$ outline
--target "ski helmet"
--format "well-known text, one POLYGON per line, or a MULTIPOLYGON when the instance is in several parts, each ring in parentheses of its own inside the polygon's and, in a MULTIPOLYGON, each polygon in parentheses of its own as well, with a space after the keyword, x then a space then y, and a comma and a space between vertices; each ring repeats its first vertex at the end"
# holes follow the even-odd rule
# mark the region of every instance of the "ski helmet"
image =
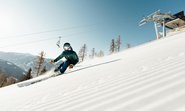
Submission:
POLYGON ((69 50, 71 48, 70 43, 65 43, 63 46, 64 51, 65 50, 69 50))

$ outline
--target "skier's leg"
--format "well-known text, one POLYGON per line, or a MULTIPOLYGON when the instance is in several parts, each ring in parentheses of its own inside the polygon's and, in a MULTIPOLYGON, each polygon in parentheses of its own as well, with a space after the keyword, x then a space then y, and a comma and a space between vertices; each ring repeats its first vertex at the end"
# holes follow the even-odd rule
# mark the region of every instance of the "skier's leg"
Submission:
POLYGON ((67 61, 65 62, 64 62, 62 67, 60 69, 61 74, 63 74, 69 65, 69 62, 67 61))
POLYGON ((63 62, 53 71, 55 72, 59 71, 63 65, 65 63, 63 62))

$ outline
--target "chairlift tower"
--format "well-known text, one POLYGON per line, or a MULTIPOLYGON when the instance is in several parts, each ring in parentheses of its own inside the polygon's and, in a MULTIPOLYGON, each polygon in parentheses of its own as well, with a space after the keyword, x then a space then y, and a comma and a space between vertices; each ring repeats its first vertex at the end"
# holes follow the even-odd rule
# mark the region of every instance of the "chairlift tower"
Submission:
POLYGON ((143 19, 139 22, 139 26, 141 26, 149 22, 153 22, 154 24, 156 35, 157 39, 160 39, 161 37, 161 35, 159 31, 161 27, 162 29, 162 37, 165 37, 166 35, 165 23, 165 19, 173 19, 175 18, 172 14, 168 13, 161 13, 160 10, 157 11, 145 17, 143 17, 143 19))
POLYGON ((59 39, 56 44, 58 47, 59 48, 61 48, 60 44, 61 40, 62 37, 60 36, 58 37, 59 39))

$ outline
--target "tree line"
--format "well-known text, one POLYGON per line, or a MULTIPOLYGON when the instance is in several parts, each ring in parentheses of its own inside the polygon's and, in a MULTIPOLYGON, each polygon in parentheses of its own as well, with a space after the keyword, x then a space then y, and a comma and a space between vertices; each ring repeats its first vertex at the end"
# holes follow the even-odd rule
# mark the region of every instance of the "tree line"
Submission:
MULTIPOLYGON (((109 54, 113 54, 119 52, 120 52, 121 48, 121 44, 122 44, 121 40, 121 36, 119 35, 116 39, 112 39, 110 44, 109 53, 109 54)), ((85 44, 84 43, 80 49, 79 53, 78 54, 81 62, 83 62, 86 57, 88 56, 87 51, 87 45, 85 44)), ((103 57, 105 55, 103 50, 96 51, 96 49, 94 48, 92 48, 89 55, 89 58, 93 58, 92 59, 96 57, 103 57)), ((131 46, 128 42, 126 45, 126 48, 130 48, 131 46)))

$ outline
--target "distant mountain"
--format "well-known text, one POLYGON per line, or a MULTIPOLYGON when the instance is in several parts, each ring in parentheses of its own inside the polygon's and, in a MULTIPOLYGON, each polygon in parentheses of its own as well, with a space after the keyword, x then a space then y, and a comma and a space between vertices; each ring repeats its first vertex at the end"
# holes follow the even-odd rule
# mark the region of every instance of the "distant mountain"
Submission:
MULTIPOLYGON (((32 67, 33 72, 34 70, 34 63, 36 60, 36 56, 29 54, 22 53, 8 52, 0 52, 0 59, 11 62, 23 69, 24 71, 28 71, 30 67, 31 69, 32 67)), ((45 65, 47 69, 50 69, 51 67, 50 63, 49 65, 49 60, 51 59, 45 59, 44 65, 45 65)))
POLYGON ((12 76, 19 80, 20 80, 22 76, 26 74, 26 71, 25 71, 21 68, 17 66, 13 63, 8 61, 2 60, 0 58, 0 74, 4 74, 8 76, 12 76))

